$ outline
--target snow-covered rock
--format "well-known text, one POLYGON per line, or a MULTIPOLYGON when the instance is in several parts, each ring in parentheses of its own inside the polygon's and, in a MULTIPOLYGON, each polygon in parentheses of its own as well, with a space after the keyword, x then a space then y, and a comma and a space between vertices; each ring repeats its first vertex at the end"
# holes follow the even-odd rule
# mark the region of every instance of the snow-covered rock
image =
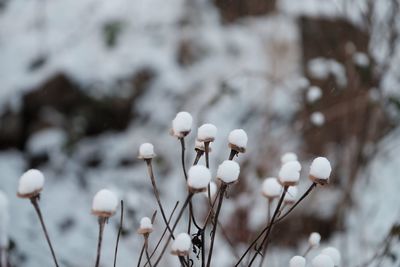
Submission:
POLYGON ((184 111, 180 111, 182 112, 177 113, 176 117, 173 119, 172 123, 172 127, 173 135, 179 138, 180 138, 184 137, 190 133, 192 125, 193 119, 190 113, 184 111))
POLYGON ((182 233, 178 234, 172 244, 171 248, 171 252, 173 255, 182 256, 186 256, 190 252, 191 244, 191 237, 186 233, 182 233))
POLYGON ((328 159, 324 157, 317 157, 311 163, 309 176, 312 181, 322 185, 326 184, 329 182, 329 178, 332 170, 331 165, 328 159))
POLYGON ((154 148, 153 144, 149 143, 144 143, 140 145, 139 150, 139 158, 142 159, 151 159, 155 157, 157 155, 154 152, 154 148))
POLYGON ((233 183, 237 181, 239 177, 240 171, 240 167, 238 163, 234 161, 228 160, 226 160, 218 166, 217 175, 217 179, 219 179, 223 182, 227 184, 233 183))
POLYGON ((306 259, 304 257, 300 256, 297 255, 297 256, 292 257, 290 261, 289 262, 289 267, 305 267, 306 265, 306 259))
POLYGON ((108 217, 112 216, 116 212, 118 205, 118 199, 115 193, 107 189, 102 189, 96 193, 93 199, 92 206, 92 213, 100 217, 108 217))
POLYGON ((262 184, 262 195, 271 200, 275 198, 279 198, 281 194, 283 189, 282 186, 277 179, 273 177, 269 177, 264 180, 262 184))
POLYGON ((246 151, 248 139, 247 133, 242 129, 235 129, 229 133, 228 139, 229 143, 229 147, 239 153, 243 153, 246 151))
POLYGON ((27 171, 20 177, 18 187, 18 196, 24 198, 29 198, 37 196, 42 190, 44 185, 44 176, 42 172, 38 170, 34 169, 31 169, 27 171))
POLYGON ((209 183, 210 183, 211 179, 211 174, 210 170, 206 167, 202 165, 195 165, 190 168, 188 174, 188 181, 187 181, 189 188, 193 193, 206 191, 209 183))
POLYGON ((217 133, 217 127, 214 125, 209 123, 201 125, 198 129, 197 138, 198 141, 205 142, 212 142, 215 140, 217 133))

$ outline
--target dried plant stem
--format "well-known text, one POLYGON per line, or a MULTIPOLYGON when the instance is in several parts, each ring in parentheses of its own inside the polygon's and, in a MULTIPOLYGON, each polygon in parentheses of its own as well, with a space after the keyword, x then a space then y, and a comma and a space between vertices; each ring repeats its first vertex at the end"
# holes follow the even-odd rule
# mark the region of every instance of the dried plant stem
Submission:
POLYGON ((210 142, 208 141, 209 142, 204 142, 205 152, 206 163, 206 167, 209 168, 209 148, 210 142))
MULTIPOLYGON (((271 206, 272 202, 271 199, 268 199, 268 203, 267 220, 267 226, 270 222, 271 218, 271 206)), ((262 255, 263 255, 261 260, 259 264, 259 267, 262 267, 264 260, 265 262, 266 254, 265 256, 266 252, 267 246, 264 246, 262 253, 262 255)), ((279 213, 279 215, 281 211, 280 209, 279 213)))
POLYGON ((183 256, 182 256, 180 256, 178 257, 182 267, 185 267, 189 265, 185 262, 185 260, 183 256))
POLYGON ((175 229, 177 226, 185 210, 193 196, 193 193, 189 193, 182 207, 179 212, 175 222, 171 230, 171 232, 167 239, 167 240, 161 252, 154 265, 154 267, 156 267, 160 262, 167 248, 172 237, 172 234, 175 229))
MULTIPOLYGON (((155 247, 150 255, 150 259, 151 259, 157 250, 167 231, 167 227, 165 227, 162 234, 157 243, 155 247)), ((179 205, 179 200, 175 205, 168 219, 168 223, 170 223, 174 213, 175 213, 176 210, 178 205, 179 205)), ((146 262, 145 267, 147 264, 146 262)))
POLYGON ((207 267, 210 267, 211 263, 214 244, 218 222, 218 219, 222 205, 225 193, 226 190, 228 185, 226 183, 222 183, 220 189, 220 193, 217 207, 214 219, 214 222, 212 232, 210 247, 207 262, 207 267))
POLYGON ((311 251, 312 247, 310 244, 304 253, 303 252, 303 257, 307 257, 305 256, 311 251))
POLYGON ((197 150, 197 152, 193 165, 197 165, 200 159, 204 153, 203 151, 199 150, 197 150))
POLYGON ((147 260, 147 264, 148 263, 150 267, 152 267, 151 261, 148 251, 148 234, 144 235, 144 244, 145 252, 147 260))
MULTIPOLYGON (((137 267, 140 267, 141 262, 144 252, 145 248, 145 244, 143 244, 142 247, 138 261, 137 267)), ((151 256, 148 260, 149 263, 151 258, 151 256)), ((165 227, 165 231, 167 230, 165 227)))
POLYGON ((153 189, 154 194, 162 215, 163 220, 173 239, 174 239, 174 237, 173 233, 170 228, 161 202, 159 192, 155 181, 155 177, 153 171, 152 164, 152 160, 150 159, 146 159, 147 169, 148 167, 148 173, 150 177, 153 189))
MULTIPOLYGON (((279 200, 278 204, 276 208, 269 224, 271 225, 268 229, 262 241, 261 240, 260 248, 262 248, 265 246, 267 246, 268 239, 273 227, 274 220, 275 220, 283 202, 285 196, 287 192, 288 186, 284 186, 284 189, 282 194, 279 200)), ((250 262, 248 266, 249 267, 253 264, 256 258, 259 253, 255 253, 250 262)), ((262 255, 263 258, 266 255, 262 255)), ((265 251, 266 253, 266 248, 265 251)))
POLYGON ((95 267, 98 267, 100 263, 101 254, 101 250, 103 234, 105 225, 107 218, 103 217, 99 217, 98 219, 99 227, 98 242, 97 249, 97 253, 95 267))
POLYGON ((59 266, 54 250, 52 244, 46 227, 44 221, 39 204, 38 203, 39 196, 35 196, 35 197, 30 198, 30 200, 36 212, 41 224, 44 234, 51 252, 55 265, 57 267, 59 266))
POLYGON ((123 226, 123 221, 124 207, 123 200, 121 200, 120 205, 121 208, 120 209, 121 214, 120 217, 120 223, 117 237, 115 249, 114 258, 114 267, 116 267, 117 260, 117 256, 119 243, 120 238, 123 226))
POLYGON ((179 138, 181 145, 181 162, 184 175, 185 179, 186 180, 187 180, 187 176, 185 160, 185 142, 184 138, 179 138))
POLYGON ((230 152, 229 159, 229 160, 233 160, 234 156, 238 154, 238 152, 232 149, 230 152))

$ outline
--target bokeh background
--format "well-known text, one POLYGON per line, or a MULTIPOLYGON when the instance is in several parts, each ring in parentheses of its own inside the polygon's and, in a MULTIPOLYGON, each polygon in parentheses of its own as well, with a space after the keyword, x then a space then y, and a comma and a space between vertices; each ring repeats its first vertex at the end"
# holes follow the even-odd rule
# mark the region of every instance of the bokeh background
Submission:
MULTIPOLYGON (((0 189, 10 198, 10 262, 13 267, 52 266, 51 258, 34 211, 28 201, 15 198, 18 177, 28 168, 39 168, 47 177, 41 203, 55 248, 64 267, 87 267, 94 263, 97 235, 97 219, 90 214, 91 200, 95 192, 105 187, 116 191, 125 202, 126 216, 120 248, 119 267, 136 265, 142 239, 136 234, 139 218, 152 215, 156 206, 144 163, 136 158, 139 145, 143 142, 153 142, 158 156, 154 163, 157 178, 167 210, 171 210, 176 200, 184 200, 185 190, 179 161, 180 143, 168 134, 172 119, 178 111, 185 110, 193 115, 196 127, 207 121, 218 126, 218 137, 212 145, 211 166, 213 173, 220 162, 228 156, 227 134, 235 128, 245 128, 249 137, 249 151, 238 159, 242 168, 240 183, 231 188, 221 214, 221 221, 233 247, 220 234, 216 246, 215 266, 232 266, 236 253, 241 254, 251 236, 264 225, 266 217, 266 201, 259 195, 262 178, 278 175, 281 154, 290 151, 297 153, 303 165, 301 193, 309 186, 307 172, 311 159, 322 154, 329 158, 334 167, 330 185, 317 190, 286 220, 275 229, 267 260, 269 266, 286 266, 291 256, 305 251, 309 234, 316 230, 322 234, 321 248, 331 244, 341 250, 344 267, 359 266, 378 253, 377 259, 371 266, 399 266, 400 174, 400 4, 398 0, 68 0, 0 0, 0 189)), ((103 256, 104 266, 111 266, 119 218, 114 218, 107 224, 103 256)), ((193 161, 195 129, 188 139, 188 163, 193 161)), ((196 196, 197 213, 201 216, 204 199, 196 196)), ((177 260, 168 256, 163 266, 177 266, 177 260)), ((155 227, 161 229, 163 225, 159 220, 155 227)))

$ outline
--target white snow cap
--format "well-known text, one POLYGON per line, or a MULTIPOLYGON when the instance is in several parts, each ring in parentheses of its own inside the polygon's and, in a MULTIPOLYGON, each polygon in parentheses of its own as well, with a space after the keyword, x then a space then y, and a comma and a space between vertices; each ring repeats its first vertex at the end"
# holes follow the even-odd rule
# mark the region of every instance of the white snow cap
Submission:
POLYGON ((183 137, 187 135, 191 130, 193 120, 191 114, 187 112, 183 111, 182 111, 178 113, 177 113, 176 117, 173 119, 172 124, 172 128, 174 136, 181 137, 183 137))
POLYGON ((296 185, 298 182, 300 178, 301 164, 297 161, 290 161, 284 164, 283 164, 279 172, 279 179, 281 183, 282 184, 286 186, 287 185, 296 185))
POLYGON ((237 181, 240 173, 240 167, 238 163, 234 161, 230 160, 225 160, 224 162, 219 165, 217 172, 217 178, 219 179, 225 183, 232 183, 237 181))
POLYGON ((318 179, 324 180, 328 180, 332 170, 330 163, 328 159, 324 157, 318 157, 314 159, 310 167, 310 176, 312 176, 318 179))
POLYGON ((288 187, 287 193, 286 193, 284 198, 284 202, 288 204, 291 204, 296 202, 298 193, 298 189, 297 186, 292 186, 288 187))
POLYGON ((284 164, 291 161, 297 161, 298 159, 297 155, 294 153, 292 152, 288 152, 284 154, 281 157, 281 163, 284 164))
POLYGON ((188 254, 190 250, 191 244, 191 237, 186 233, 180 233, 179 236, 178 234, 172 244, 172 253, 179 256, 183 256, 188 254))
POLYGON ((318 247, 320 243, 321 237, 321 236, 318 232, 314 232, 310 234, 308 241, 311 247, 318 247))
POLYGON ((118 206, 118 199, 115 193, 107 189, 102 189, 96 193, 93 199, 92 208, 93 213, 96 215, 103 217, 109 217, 114 214, 118 206))
POLYGON ((217 132, 217 128, 215 125, 207 123, 208 124, 204 124, 198 128, 198 130, 197 139, 202 142, 211 142, 215 140, 217 132))
POLYGON ((317 256, 312 260, 312 266, 315 267, 334 267, 334 263, 330 256, 324 255, 325 254, 321 254, 317 256))
POLYGON ((153 228, 152 224, 151 219, 147 217, 143 217, 142 219, 141 217, 140 224, 140 228, 151 229, 153 228))
POLYGON ((319 127, 323 125, 324 125, 325 121, 325 117, 323 113, 319 112, 314 112, 310 115, 310 119, 311 123, 315 125, 315 126, 319 126, 319 127))
POLYGON ((188 186, 196 191, 202 191, 206 190, 211 180, 211 174, 210 170, 206 167, 202 165, 195 165, 190 168, 188 174, 188 186))
POLYGON ((150 143, 144 143, 140 145, 139 152, 139 158, 146 159, 150 159, 154 157, 155 157, 154 148, 154 146, 150 143))
POLYGON ((6 195, 1 191, 0 192, 0 249, 3 248, 8 247, 8 232, 9 218, 8 199, 6 195))
POLYGON ((305 267, 306 265, 306 259, 304 257, 300 256, 295 256, 293 257, 292 257, 289 263, 289 267, 305 267))
POLYGON ((276 178, 272 177, 270 177, 265 179, 262 185, 262 195, 266 197, 271 199, 274 198, 278 198, 281 194, 283 189, 281 185, 276 178))
POLYGON ((341 254, 338 249, 337 249, 334 247, 328 247, 324 249, 323 249, 321 253, 322 254, 329 256, 330 256, 333 261, 335 266, 340 266, 341 260, 341 254))
POLYGON ((21 197, 32 197, 38 194, 43 189, 44 183, 44 176, 42 172, 38 170, 34 169, 30 169, 21 176, 19 180, 18 191, 18 195, 21 197))
POLYGON ((321 88, 320 88, 316 86, 312 86, 308 89, 306 97, 308 103, 312 104, 313 103, 320 99, 322 96, 322 92, 321 88))
MULTIPOLYGON (((215 196, 217 192, 217 187, 216 183, 211 181, 209 185, 210 187, 209 186, 210 192, 210 196, 212 200, 215 196)), ((207 191, 203 193, 208 199, 208 188, 207 191)))
POLYGON ((247 146, 248 138, 246 132, 242 129, 235 129, 229 133, 228 139, 230 148, 242 153, 245 152, 247 146))

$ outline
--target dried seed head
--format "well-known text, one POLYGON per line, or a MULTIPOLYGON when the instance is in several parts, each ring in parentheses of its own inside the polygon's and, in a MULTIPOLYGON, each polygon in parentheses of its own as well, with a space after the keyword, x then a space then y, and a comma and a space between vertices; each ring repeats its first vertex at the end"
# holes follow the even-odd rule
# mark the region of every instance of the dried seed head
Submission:
POLYGON ((173 119, 172 124, 172 135, 178 138, 182 138, 186 136, 190 133, 192 125, 192 121, 193 121, 192 117, 189 112, 182 111, 178 113, 177 113, 176 117, 173 119))
POLYGON ((231 149, 239 153, 244 153, 246 150, 248 139, 246 132, 242 129, 236 129, 232 131, 231 131, 228 137, 229 144, 228 145, 231 149))
POLYGON ((151 159, 155 157, 157 155, 154 152, 154 146, 150 143, 143 143, 142 145, 141 143, 139 150, 139 154, 138 158, 141 159, 151 159))
MULTIPOLYGON (((195 150, 197 151, 201 151, 205 152, 205 146, 204 142, 201 142, 197 140, 195 142, 195 150)), ((209 154, 212 150, 209 144, 208 149, 209 154)))
POLYGON ((25 198, 32 198, 38 196, 42 190, 44 185, 44 177, 43 173, 38 170, 34 169, 30 169, 21 176, 19 180, 18 191, 17 193, 18 197, 25 198))
POLYGON ((110 217, 114 215, 118 206, 118 199, 116 195, 111 191, 107 189, 102 189, 96 193, 93 199, 92 208, 92 213, 97 216, 100 217, 106 218, 110 217))
POLYGON ((207 123, 208 124, 204 124, 198 128, 197 140, 201 142, 212 142, 215 140, 217 132, 217 128, 215 125, 207 123))
POLYGON ((146 217, 143 217, 140 222, 140 226, 137 232, 140 234, 151 234, 149 233, 153 232, 153 226, 150 218, 146 217))
POLYGON ((305 267, 306 265, 306 259, 304 257, 300 256, 295 256, 293 257, 292 257, 289 263, 289 267, 305 267))
POLYGON ((262 185, 262 195, 270 200, 274 199, 275 198, 279 198, 281 194, 283 189, 281 184, 279 183, 277 179, 273 177, 270 177, 265 179, 262 185))
POLYGON ((308 241, 310 246, 314 248, 319 246, 321 238, 321 236, 318 232, 314 232, 310 234, 308 241))
POLYGON ((330 163, 328 159, 324 157, 318 157, 313 160, 313 161, 310 167, 310 171, 309 178, 314 182, 321 185, 325 185, 325 184, 329 183, 329 178, 332 170, 331 167, 330 163))
POLYGON ((293 186, 298 184, 300 177, 301 164, 297 161, 291 161, 282 165, 282 166, 279 173, 279 179, 280 183, 284 186, 293 186))
POLYGON ((211 175, 210 171, 207 167, 200 165, 195 165, 190 168, 188 174, 188 185, 189 189, 192 193, 205 192, 211 180, 211 175))
POLYGON ((175 239, 172 244, 171 252, 173 255, 182 256, 186 256, 189 254, 191 246, 191 240, 190 236, 186 233, 180 233, 175 239))

